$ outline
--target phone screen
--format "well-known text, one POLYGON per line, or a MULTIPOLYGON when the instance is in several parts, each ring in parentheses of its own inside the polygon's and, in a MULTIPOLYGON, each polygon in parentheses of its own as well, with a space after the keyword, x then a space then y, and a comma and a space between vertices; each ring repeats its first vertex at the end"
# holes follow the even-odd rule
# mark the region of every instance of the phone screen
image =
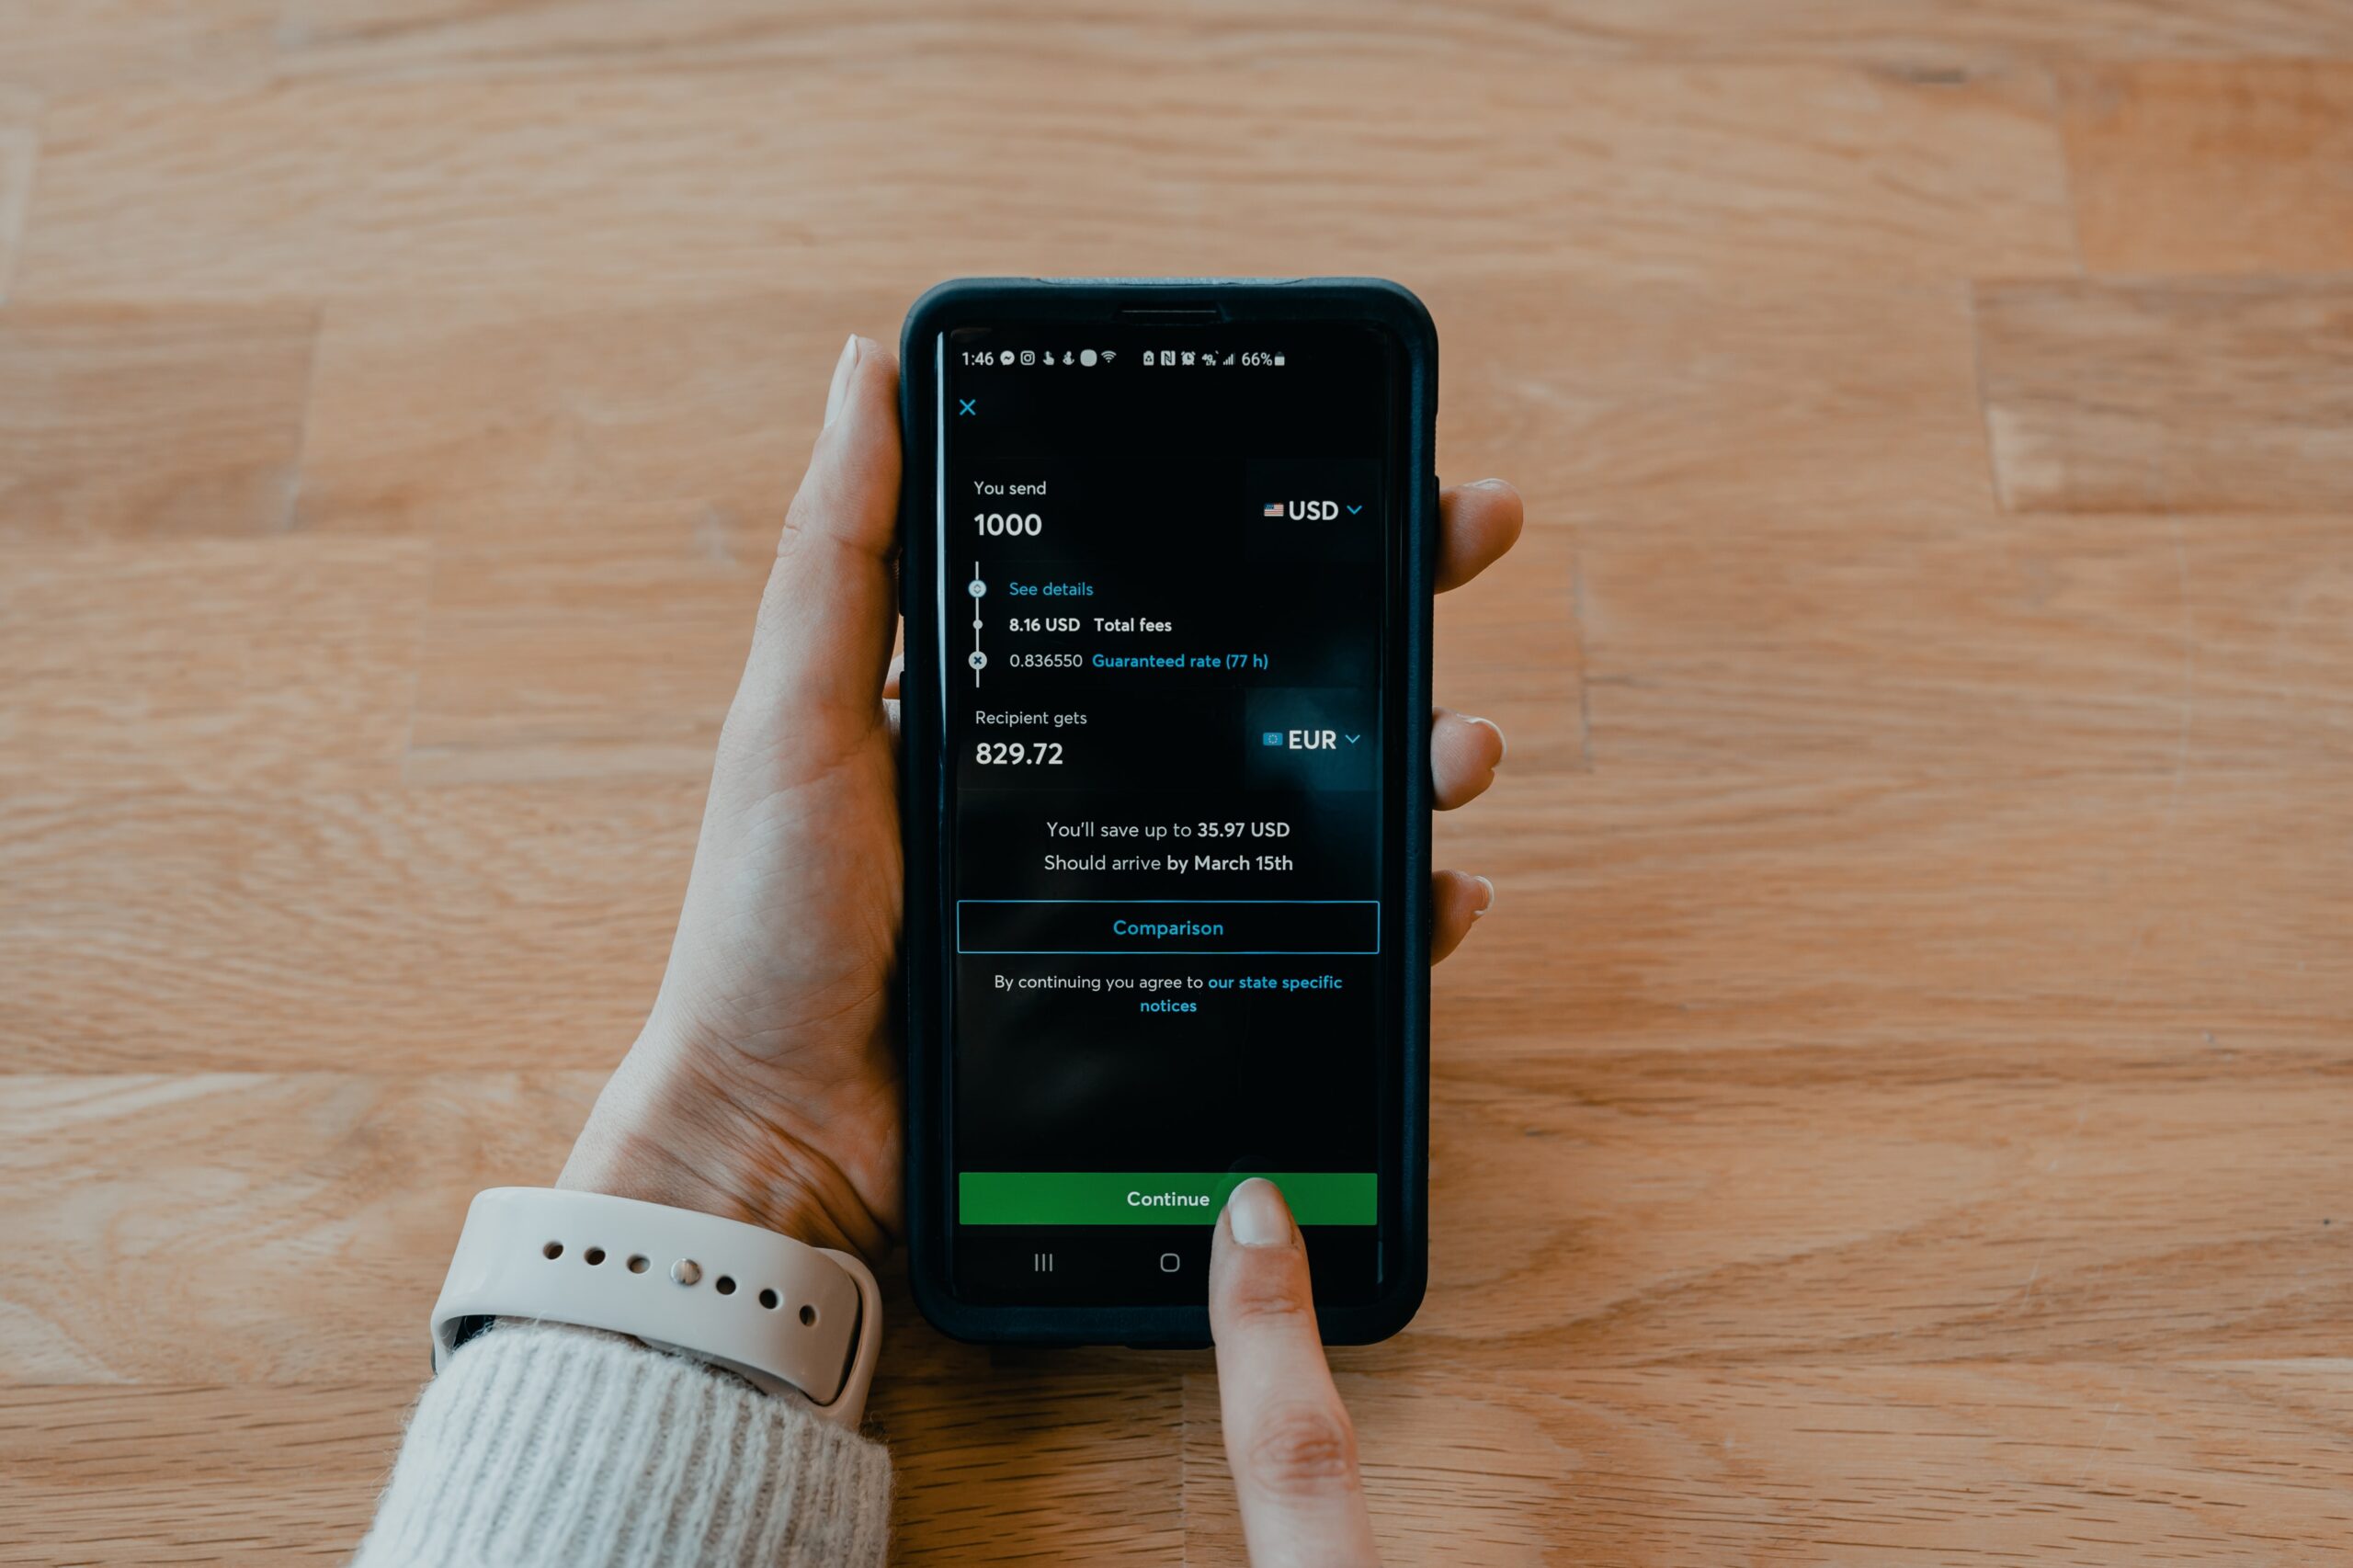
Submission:
POLYGON ((953 1277, 959 1295, 979 1303, 1199 1304, 1213 1224, 1232 1187, 1248 1174, 1277 1180, 1307 1236, 1320 1301, 1372 1299, 1393 1247, 1399 1106, 1400 843, 1393 815, 1404 725, 1392 635, 1401 577, 1399 347, 1382 328, 1329 323, 966 326, 939 336, 938 580, 945 770, 941 928, 948 941, 953 1277))

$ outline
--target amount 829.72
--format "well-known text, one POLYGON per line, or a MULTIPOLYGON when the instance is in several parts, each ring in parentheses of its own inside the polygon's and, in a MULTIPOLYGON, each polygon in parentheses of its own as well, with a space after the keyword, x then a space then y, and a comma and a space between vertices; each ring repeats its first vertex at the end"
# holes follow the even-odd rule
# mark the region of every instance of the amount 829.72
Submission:
POLYGON ((1030 743, 982 741, 976 744, 975 762, 984 766, 1060 766, 1063 761, 1063 744, 1049 742, 1030 743))

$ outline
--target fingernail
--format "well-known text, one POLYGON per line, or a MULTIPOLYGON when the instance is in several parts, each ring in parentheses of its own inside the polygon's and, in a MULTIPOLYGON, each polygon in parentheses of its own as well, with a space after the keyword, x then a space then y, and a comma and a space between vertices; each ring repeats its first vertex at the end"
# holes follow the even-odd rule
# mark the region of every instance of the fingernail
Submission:
POLYGON ((1233 1235, 1237 1243, 1249 1246, 1289 1245, 1292 1232, 1290 1217, 1275 1185, 1262 1178, 1253 1177, 1237 1186, 1225 1206, 1233 1235))
POLYGON ((1473 879, 1484 888, 1487 895, 1485 902, 1472 912, 1473 919, 1481 918, 1493 908, 1495 901, 1495 886, 1487 877, 1474 874, 1473 879))
POLYGON ((1470 488, 1498 489, 1508 488, 1506 482, 1499 478, 1488 477, 1473 483, 1470 488))
POLYGON ((1485 718, 1472 717, 1466 720, 1469 723, 1484 725, 1495 733, 1498 739, 1499 748, 1497 766, 1500 766, 1507 755, 1507 738, 1497 723, 1485 718))
POLYGON ((833 373, 823 424, 828 427, 834 423, 845 400, 851 373, 859 357, 859 344, 856 334, 848 336, 833 373))

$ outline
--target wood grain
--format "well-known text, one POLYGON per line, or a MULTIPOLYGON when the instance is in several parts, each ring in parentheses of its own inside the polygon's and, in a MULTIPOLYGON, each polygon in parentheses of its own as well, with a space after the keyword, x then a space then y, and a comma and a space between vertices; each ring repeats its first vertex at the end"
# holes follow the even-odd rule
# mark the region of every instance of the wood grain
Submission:
POLYGON ((543 537, 567 536, 582 526, 576 508, 653 502, 695 503, 777 523, 800 475, 834 362, 850 327, 892 342, 906 298, 863 289, 792 290, 771 287, 756 291, 592 306, 463 305, 439 300, 331 308, 323 331, 300 510, 304 528, 431 532, 449 539, 539 525, 543 537))
POLYGON ((0 998, 0 1069, 59 1072, 304 1070, 395 1062, 412 1070, 461 1071, 486 1062, 608 1069, 636 1034, 652 1002, 683 893, 703 788, 698 782, 608 789, 394 790, 14 791, 0 805, 0 965, 12 978, 0 998))
POLYGON ((2353 61, 2141 61, 2079 69, 2064 77, 2067 141, 2084 260, 2092 271, 2132 275, 2329 272, 2353 266, 2353 61))
POLYGON ((1859 1047, 1711 1050, 1597 1051, 1564 1068, 1529 1052, 1490 1062, 1445 1062, 1434 1133, 1432 1296, 1412 1346, 1338 1355, 1340 1366, 1510 1369, 1661 1362, 1710 1365, 2329 1356, 2353 1259, 2333 1132, 2346 1115, 2347 1062, 2334 1051, 2185 1044, 2173 1051, 2090 1051, 2059 1032, 2029 1047, 1950 1047, 1898 1038, 1859 1047), (2177 1289, 2187 1270, 2206 1281, 2192 1300, 2177 1289), (2164 1173, 2196 1169, 2195 1190, 2164 1173))
POLYGON ((0 665, 9 672, 0 779, 11 791, 150 787, 206 789, 249 783, 341 787, 393 777, 405 745, 428 563, 424 548, 404 540, 304 539, 12 548, 0 580, 0 665))
POLYGON ((2330 510, 2353 501, 2353 290, 2339 281, 2260 280, 2166 284, 2036 283, 1984 287, 1978 297, 1985 403, 1997 478, 2005 504, 2021 511, 2330 510))
POLYGON ((328 1381, 302 1386, 151 1384, 138 1387, 18 1385, 0 1389, 0 1512, 12 1525, 0 1545, 0 1563, 165 1565, 342 1562, 366 1529, 416 1388, 410 1378, 376 1382, 328 1381), (175 1462, 159 1469, 157 1449, 169 1448, 175 1462))
POLYGON ((438 551, 405 777, 413 785, 656 775, 701 781, 743 665, 756 605, 775 554, 783 506, 774 500, 748 515, 701 500, 682 505, 568 506, 553 520, 472 520, 477 514, 444 513, 440 523, 453 534, 438 551))
MULTIPOLYGON (((2326 1560, 2353 1518, 2341 1483, 2352 1435, 2342 1415, 2348 1373, 2342 1363, 2222 1362, 2158 1369, 2063 1364, 1850 1369, 1796 1367, 1759 1373, 1665 1369, 1621 1372, 1541 1370, 1508 1378, 1340 1377, 1357 1425, 1379 1540, 1388 1560, 1487 1565, 1603 1560, 1696 1568, 1725 1562, 1867 1566, 1915 1558, 1947 1563, 2117 1563, 2326 1560), (2289 1456, 2274 1475, 2251 1474, 2223 1458, 2249 1426, 2278 1433, 2289 1456)), ((1240 1525, 1222 1459, 1213 1380, 1187 1378, 1187 1514, 1208 1561, 1241 1561, 1240 1525)))
POLYGON ((915 1377, 899 1383, 877 1402, 876 1425, 897 1454, 922 1452, 922 1463, 900 1466, 893 1528, 897 1561, 914 1562, 1078 1564, 1106 1562, 1176 1564, 1188 1562, 1183 1488, 1185 1409, 1177 1369, 1131 1366, 1104 1371, 1010 1358, 949 1377, 915 1377))
POLYGON ((488 308, 336 312, 325 334, 305 466, 301 526, 322 531, 422 532, 438 542, 405 777, 417 784, 650 775, 700 780, 742 663, 752 617, 847 319, 887 336, 886 306, 874 296, 773 293, 637 307, 524 313, 488 308))
MULTIPOLYGON (((317 322, 310 310, 261 307, 218 309, 0 310, 0 506, 9 536, 37 540, 127 536, 270 534, 289 527, 302 443, 317 322)), ((0 206, 0 242, 5 242, 6 209, 0 206)))
POLYGON ((288 0, 276 36, 275 69, 291 74, 380 74, 399 72, 517 72, 597 62, 616 54, 667 69, 822 63, 864 71, 897 64, 913 46, 995 60, 1024 55, 1023 32, 1050 41, 1054 56, 1097 74, 1159 60, 1266 62, 1299 73, 1366 55, 1404 61, 1523 56, 1563 63, 1657 60, 1844 60, 1896 71, 1952 73, 2051 56, 2302 56, 2353 53, 2353 23, 2328 0, 2082 0, 2061 9, 2016 0, 1928 0, 1892 6, 1878 0, 1800 0, 1764 7, 1736 0, 1554 0, 1529 6, 1471 7, 1300 0, 1277 9, 1237 0, 1181 6, 1087 5, 1066 0, 1002 0, 936 10, 918 6, 850 12, 782 9, 754 0, 716 0, 653 13, 626 0, 573 0, 562 5, 465 4, 421 15, 393 0, 288 0))
MULTIPOLYGON (((1886 512, 1867 539, 1833 541, 1806 506, 1758 506, 1733 539, 1704 519, 1594 527, 1581 540, 1583 611, 1595 755, 1647 768, 1820 771, 1825 755, 1847 780, 1920 778, 1930 791, 1959 777, 1995 791, 2076 777, 2094 799, 2131 779, 2149 787, 2152 806, 2191 804, 2210 777, 2227 794, 2252 770, 2329 771, 2353 762, 2353 711, 2345 680, 2353 665, 2353 541, 2329 516, 2005 516, 1984 507, 1947 526, 1886 512)), ((2066 814, 2063 790, 2052 790, 2053 821, 2066 814)))
POLYGON ((868 72, 611 74, 306 83, 245 94, 131 91, 64 98, 51 108, 40 194, 17 267, 17 298, 50 302, 153 290, 201 298, 413 294, 707 296, 812 272, 858 279, 904 300, 944 276, 1033 271, 1041 252, 1067 274, 1496 271, 1536 265, 1553 274, 1699 278, 2040 271, 2074 265, 2062 152, 2048 81, 2036 74, 1921 84, 1858 70, 1795 65, 1578 68, 1493 54, 1474 62, 1364 60, 1339 71, 1172 64, 1142 80, 1017 53, 957 57, 920 51, 868 72), (996 162, 1054 167, 1051 181, 943 179, 938 153, 985 120, 996 162), (692 222, 644 222, 643 193, 658 190, 696 215, 692 222), (1137 113, 1139 93, 1152 129, 1139 137, 1090 133, 1137 113), (913 247, 895 237, 918 210, 931 238, 913 247))
MULTIPOLYGON (((421 1317, 472 1190, 547 1178, 659 983, 715 735, 843 332, 889 337, 915 290, 955 272, 1390 272, 1426 295, 1444 337, 1441 472, 1518 483, 1529 528, 1506 566, 1438 605, 1439 700, 1499 721, 1512 749, 1494 790, 1436 825, 1439 860, 1495 876, 1497 903, 1435 982, 1432 1289, 1406 1335, 1336 1354, 1390 1561, 1606 1563, 2171 1562, 2299 1568, 2343 1554, 2353 1452, 2343 1355, 2353 1234, 2342 1131, 2353 1110, 2353 587, 2345 106, 2353 14, 2328 0, 1984 0, 1107 6, 1031 0, 808 10, 753 2, 36 1, 0 15, 0 1253, 42 1266, 0 1276, 0 1563, 339 1561, 363 1529, 423 1365, 421 1317)), ((873 1423, 897 1459, 904 1562, 1233 1562, 1241 1551, 1206 1356, 975 1348, 923 1325, 892 1264, 873 1423)))
POLYGON ((2341 813, 2307 828, 2273 809, 2260 773, 2207 779, 2176 797, 2171 782, 2052 776, 1997 788, 1980 781, 1775 779, 1677 786, 1597 760, 1590 782, 1575 784, 1575 805, 1511 808, 1444 824, 1439 858, 1449 865, 1507 865, 1494 914, 1441 977, 1437 1003, 1450 1029, 1508 1059, 1560 1051, 1562 1040, 1664 1050, 1783 1051, 1841 1044, 1893 1055, 1934 1046, 2097 1051, 2149 1043, 2330 1050, 2345 1030, 2346 961, 2336 946, 2346 868, 2341 813), (1807 874, 1835 846, 1836 866, 1807 874))
POLYGON ((0 11, 0 86, 13 85, 42 93, 69 92, 131 82, 258 81, 270 62, 272 25, 281 0, 198 0, 194 3, 156 4, 153 0, 17 0, 0 11))
POLYGON ((515 1076, 476 1073, 451 1078, 229 1074, 17 1075, 0 1111, 0 1168, 8 1177, 3 1227, 13 1249, 37 1248, 48 1257, 47 1285, 26 1274, 0 1290, 0 1315, 9 1325, 6 1376, 15 1383, 181 1382, 194 1367, 229 1383, 392 1380, 415 1375, 428 1345, 422 1328, 439 1281, 410 1260, 448 1247, 473 1189, 515 1178, 549 1182, 602 1074, 515 1076))
POLYGON ((1966 526, 1984 517, 1991 502, 1983 413, 1974 392, 1976 340, 1966 289, 1951 283, 1824 289, 1749 280, 1726 288, 1637 281, 1564 290, 1543 280, 1507 279, 1476 286, 1440 280, 1426 295, 1449 325, 1441 425, 1442 464, 1464 474, 1507 470, 1526 494, 1532 525, 1571 528, 1581 541, 1601 529, 1678 523, 1708 533, 1710 549, 1744 551, 1777 518, 1820 528, 1825 540, 1846 530, 1901 528, 1907 537, 1966 526))

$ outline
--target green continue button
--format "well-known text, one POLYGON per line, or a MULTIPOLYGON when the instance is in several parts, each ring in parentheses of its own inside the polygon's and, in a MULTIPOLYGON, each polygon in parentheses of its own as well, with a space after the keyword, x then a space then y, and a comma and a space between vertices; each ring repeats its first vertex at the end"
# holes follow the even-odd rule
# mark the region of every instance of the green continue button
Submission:
POLYGON ((969 1225, 1163 1225, 1214 1222, 1234 1187, 1254 1176, 1263 1176, 1279 1187, 1302 1225, 1373 1225, 1378 1220, 1377 1176, 1370 1172, 1283 1173, 973 1172, 959 1176, 960 1221, 969 1225))

